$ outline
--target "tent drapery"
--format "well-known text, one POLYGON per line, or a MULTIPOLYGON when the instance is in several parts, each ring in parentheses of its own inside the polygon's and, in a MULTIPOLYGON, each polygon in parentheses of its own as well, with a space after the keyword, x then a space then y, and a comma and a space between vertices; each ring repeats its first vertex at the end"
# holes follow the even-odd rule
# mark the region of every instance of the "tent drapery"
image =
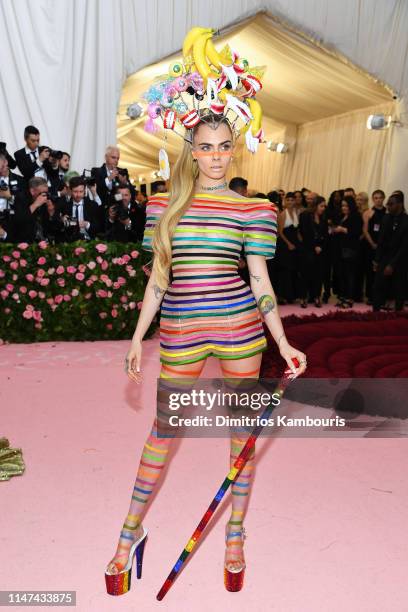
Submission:
MULTIPOLYGON (((406 34, 408 23, 408 3, 404 0, 347 0, 334 4, 332 0, 284 0, 226 0, 222 2, 190 0, 79 0, 68 2, 62 0, 0 0, 1 69, 0 78, 2 109, 0 116, 0 139, 5 140, 12 151, 22 146, 22 133, 25 125, 32 123, 40 128, 43 143, 72 152, 72 166, 79 169, 102 162, 105 146, 116 141, 116 114, 123 85, 127 77, 143 67, 180 49, 186 30, 197 24, 220 28, 246 18, 262 8, 291 23, 311 37, 338 50, 359 66, 390 85, 403 97, 408 86, 408 41, 406 34)), ((406 147, 400 131, 398 156, 392 155, 397 161, 406 158, 406 147)), ((406 181, 407 174, 401 166, 392 168, 392 175, 406 181)))
MULTIPOLYGON (((220 48, 226 41, 243 56, 259 65, 267 65, 262 91, 256 96, 264 110, 263 126, 266 140, 289 143, 289 153, 282 155, 269 152, 264 144, 254 157, 241 145, 235 155, 235 161, 230 174, 245 176, 251 188, 265 192, 278 187, 293 189, 306 185, 320 193, 326 194, 346 183, 353 184, 360 190, 370 191, 375 187, 384 187, 387 176, 385 170, 390 154, 393 130, 374 132, 366 129, 366 121, 369 114, 377 112, 393 113, 394 105, 391 92, 368 75, 338 57, 283 27, 268 15, 260 14, 216 42, 220 48)), ((135 100, 143 102, 142 95, 156 76, 167 73, 169 64, 180 59, 178 54, 129 76, 123 90, 118 121, 118 138, 124 161, 143 181, 152 180, 152 171, 157 170, 157 150, 162 144, 163 130, 159 129, 157 135, 146 133, 143 128, 145 118, 135 121, 126 116, 127 105, 135 100)), ((181 139, 168 132, 167 149, 173 162, 181 149, 181 139)))
POLYGON ((370 192, 377 188, 381 188, 389 192, 398 187, 390 176, 391 153, 395 128, 381 131, 366 130, 366 121, 369 114, 382 112, 391 115, 394 105, 394 101, 381 105, 351 112, 304 124, 298 127, 295 135, 287 130, 281 131, 281 137, 284 142, 296 142, 293 149, 286 154, 270 153, 265 146, 261 147, 254 163, 250 153, 244 150, 241 163, 237 171, 248 179, 251 187, 264 192, 281 187, 287 190, 300 189, 305 186, 327 197, 333 190, 351 185, 357 190, 370 192))

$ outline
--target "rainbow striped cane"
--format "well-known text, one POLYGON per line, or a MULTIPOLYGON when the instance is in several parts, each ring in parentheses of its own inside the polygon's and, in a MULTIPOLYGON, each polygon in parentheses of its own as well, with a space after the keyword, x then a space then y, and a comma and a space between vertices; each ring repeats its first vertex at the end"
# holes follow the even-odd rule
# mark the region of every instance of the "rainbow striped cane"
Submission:
MULTIPOLYGON (((248 459, 249 454, 264 426, 260 424, 255 427, 228 474, 196 528, 164 583, 156 597, 160 602, 164 597, 175 581, 185 561, 192 551, 198 542, 203 532, 228 489, 238 476, 244 467, 248 459)), ((281 399, 290 381, 291 370, 286 369, 274 392, 281 399)), ((262 413, 260 420, 268 418, 273 409, 272 402, 262 413)), ((298 361, 295 357, 292 361, 296 367, 300 367, 298 361)))

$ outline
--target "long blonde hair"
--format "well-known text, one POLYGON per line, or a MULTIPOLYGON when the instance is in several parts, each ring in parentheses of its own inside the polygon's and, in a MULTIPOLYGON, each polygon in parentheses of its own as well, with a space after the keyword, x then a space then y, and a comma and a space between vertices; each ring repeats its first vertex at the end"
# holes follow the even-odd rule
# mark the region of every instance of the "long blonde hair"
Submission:
POLYGON ((178 158, 174 167, 169 194, 168 206, 162 215, 156 227, 153 237, 152 245, 153 243, 154 261, 153 270, 155 271, 157 283, 162 290, 166 289, 169 283, 169 272, 171 264, 172 252, 172 239, 177 225, 180 219, 190 206, 190 201, 193 195, 196 179, 198 175, 198 164, 193 161, 191 150, 191 146, 188 142, 184 142, 184 146, 182 150, 181 154, 178 158))
MULTIPOLYGON (((192 151, 190 143, 185 141, 182 151, 175 164, 170 188, 168 205, 161 217, 155 229, 152 243, 154 255, 153 269, 155 272, 157 284, 162 290, 166 289, 169 283, 169 274, 172 257, 172 240, 178 222, 188 209, 195 189, 195 183, 199 173, 198 163, 192 158, 192 151)), ((233 134, 229 120, 223 115, 216 115, 210 112, 201 117, 200 123, 191 130, 191 143, 192 143, 200 125, 205 124, 209 125, 212 129, 216 129, 220 124, 225 123, 233 134)))

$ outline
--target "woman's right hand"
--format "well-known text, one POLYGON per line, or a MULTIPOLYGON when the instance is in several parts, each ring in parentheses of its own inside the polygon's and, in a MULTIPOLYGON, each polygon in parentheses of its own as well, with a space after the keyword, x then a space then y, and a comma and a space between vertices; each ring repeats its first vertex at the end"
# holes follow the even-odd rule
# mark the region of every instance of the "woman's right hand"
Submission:
POLYGON ((139 384, 142 380, 141 367, 142 345, 142 341, 133 339, 129 350, 126 357, 125 364, 125 371, 130 379, 134 381, 139 384))

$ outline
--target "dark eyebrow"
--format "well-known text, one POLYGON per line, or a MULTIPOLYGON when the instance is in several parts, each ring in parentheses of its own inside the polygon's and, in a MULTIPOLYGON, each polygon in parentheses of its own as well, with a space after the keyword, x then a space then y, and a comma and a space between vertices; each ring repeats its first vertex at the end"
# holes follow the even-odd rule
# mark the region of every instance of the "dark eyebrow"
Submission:
MULTIPOLYGON (((202 142, 198 144, 200 145, 204 145, 213 146, 213 143, 210 143, 202 142)), ((224 141, 220 143, 220 145, 227 144, 225 143, 230 143, 232 142, 229 138, 229 140, 224 141)))

